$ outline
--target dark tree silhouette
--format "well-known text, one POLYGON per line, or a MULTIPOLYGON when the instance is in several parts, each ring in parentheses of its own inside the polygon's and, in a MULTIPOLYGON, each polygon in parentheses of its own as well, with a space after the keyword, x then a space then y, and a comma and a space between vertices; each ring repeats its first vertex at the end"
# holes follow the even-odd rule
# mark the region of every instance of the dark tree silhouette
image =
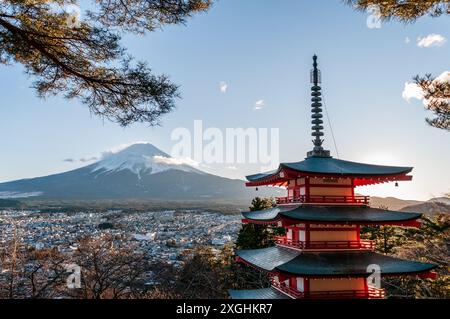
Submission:
POLYGON ((425 15, 429 15, 434 17, 443 15, 450 14, 450 4, 448 0, 342 0, 346 3, 361 11, 367 11, 377 7, 381 19, 386 20, 390 20, 392 19, 404 22, 414 22, 416 19, 425 15))
POLYGON ((0 4, 0 64, 19 63, 23 65, 27 73, 37 78, 33 85, 40 97, 61 94, 68 98, 79 98, 95 114, 117 122, 124 126, 134 122, 145 122, 151 125, 157 124, 160 116, 172 110, 179 95, 177 86, 170 82, 166 75, 154 75, 146 63, 134 61, 120 44, 120 35, 124 33, 140 34, 160 28, 167 24, 182 24, 195 13, 207 10, 211 4, 211 0, 91 0, 89 4, 89 10, 84 10, 81 20, 77 17, 78 0, 35 0, 31 1, 3 0, 0 4))
POLYGON ((427 123, 434 127, 442 129, 450 130, 450 82, 440 81, 435 78, 430 74, 428 74, 423 77, 417 76, 414 79, 415 82, 422 90, 426 108, 434 113, 434 118, 426 118, 427 123))
MULTIPOLYGON (((236 241, 236 247, 239 249, 249 249, 264 248, 270 246, 274 243, 274 235, 281 235, 284 233, 284 229, 270 226, 268 225, 262 225, 250 223, 246 223, 248 224, 243 224, 236 241)), ((249 206, 250 211, 257 211, 270 208, 274 205, 273 199, 269 198, 261 198, 257 197, 252 200, 251 208, 249 206)))

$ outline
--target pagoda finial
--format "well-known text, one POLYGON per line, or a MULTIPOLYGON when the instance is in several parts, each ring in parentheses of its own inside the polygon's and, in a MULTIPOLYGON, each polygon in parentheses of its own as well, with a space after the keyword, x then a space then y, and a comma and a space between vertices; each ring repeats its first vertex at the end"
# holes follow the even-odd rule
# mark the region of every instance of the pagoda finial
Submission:
POLYGON ((314 146, 313 150, 307 153, 307 157, 330 157, 330 151, 323 149, 322 144, 324 140, 320 138, 325 134, 322 132, 323 128, 323 121, 322 108, 321 88, 319 85, 321 82, 321 73, 318 68, 317 59, 317 55, 313 55, 313 68, 310 74, 310 78, 312 85, 311 90, 312 100, 311 98, 312 104, 311 103, 312 111, 311 120, 312 126, 312 132, 311 134, 314 138, 313 142, 314 146))

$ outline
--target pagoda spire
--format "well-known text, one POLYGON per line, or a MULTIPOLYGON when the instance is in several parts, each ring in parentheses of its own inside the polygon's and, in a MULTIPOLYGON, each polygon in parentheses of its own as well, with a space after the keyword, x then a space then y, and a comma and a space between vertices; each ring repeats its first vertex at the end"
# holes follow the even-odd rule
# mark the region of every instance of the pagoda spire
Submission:
POLYGON ((317 57, 315 54, 313 57, 313 69, 311 70, 310 77, 312 86, 311 89, 312 102, 311 107, 312 114, 311 117, 312 131, 311 135, 315 138, 312 141, 314 145, 313 150, 307 153, 307 157, 330 157, 330 151, 323 149, 322 144, 324 140, 321 137, 325 134, 322 132, 323 128, 323 120, 322 109, 321 86, 319 85, 321 82, 321 73, 318 67, 317 61, 317 57))

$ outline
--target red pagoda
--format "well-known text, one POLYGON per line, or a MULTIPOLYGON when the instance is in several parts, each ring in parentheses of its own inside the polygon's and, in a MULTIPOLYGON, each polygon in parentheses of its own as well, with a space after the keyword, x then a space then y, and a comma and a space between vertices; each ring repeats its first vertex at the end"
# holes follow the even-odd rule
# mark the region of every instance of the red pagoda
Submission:
POLYGON ((435 274, 431 271, 436 265, 394 258, 374 252, 374 241, 360 239, 360 227, 367 225, 392 225, 408 227, 419 227, 421 214, 401 212, 369 207, 369 197, 355 195, 355 188, 359 186, 411 180, 412 167, 381 166, 347 161, 333 158, 322 146, 323 128, 320 72, 317 67, 317 57, 313 56, 313 68, 311 72, 312 94, 312 134, 314 147, 303 161, 291 163, 281 163, 276 171, 247 176, 248 181, 246 185, 251 187, 266 186, 286 187, 287 197, 276 198, 277 205, 273 208, 260 211, 242 213, 244 217, 243 223, 250 223, 272 225, 285 228, 286 236, 275 237, 276 245, 268 248, 237 251, 237 260, 268 274, 271 284, 270 288, 251 290, 230 290, 229 294, 233 299, 326 298, 385 298, 384 290, 371 284, 374 270, 381 276, 414 276, 434 278, 435 274))

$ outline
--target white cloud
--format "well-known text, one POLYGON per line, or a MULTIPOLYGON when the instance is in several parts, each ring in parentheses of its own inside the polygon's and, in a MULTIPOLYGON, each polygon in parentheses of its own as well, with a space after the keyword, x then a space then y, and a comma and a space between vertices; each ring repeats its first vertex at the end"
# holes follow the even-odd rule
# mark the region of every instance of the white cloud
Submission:
POLYGON ((408 37, 405 38, 405 43, 407 44, 411 42, 411 39, 408 37))
POLYGON ((189 158, 174 158, 166 157, 158 155, 155 155, 153 158, 154 162, 157 163, 171 165, 187 165, 196 167, 199 166, 199 163, 189 158))
POLYGON ((433 47, 435 46, 438 47, 442 46, 446 41, 445 37, 439 34, 429 34, 428 36, 424 37, 419 37, 417 40, 417 46, 422 48, 433 47))
POLYGON ((450 83, 450 71, 446 71, 444 72, 435 79, 436 82, 446 83, 450 83))
POLYGON ((258 110, 262 109, 265 105, 264 100, 261 99, 261 100, 256 101, 254 106, 254 110, 258 110))
POLYGON ((409 102, 412 98, 419 99, 417 100, 422 100, 423 98, 423 92, 422 90, 416 83, 406 82, 402 94, 403 99, 404 99, 409 102))
POLYGON ((228 84, 226 82, 222 81, 219 84, 219 88, 221 93, 226 93, 228 88, 228 84))
MULTIPOLYGON (((428 105, 429 101, 424 98, 424 93, 422 89, 415 83, 410 82, 406 82, 402 94, 403 99, 404 99, 409 102, 410 100, 414 98, 419 100, 423 102, 425 104, 423 105, 428 105)), ((442 83, 450 83, 450 71, 444 71, 444 72, 434 79, 434 80, 431 84, 439 82, 442 83)))

